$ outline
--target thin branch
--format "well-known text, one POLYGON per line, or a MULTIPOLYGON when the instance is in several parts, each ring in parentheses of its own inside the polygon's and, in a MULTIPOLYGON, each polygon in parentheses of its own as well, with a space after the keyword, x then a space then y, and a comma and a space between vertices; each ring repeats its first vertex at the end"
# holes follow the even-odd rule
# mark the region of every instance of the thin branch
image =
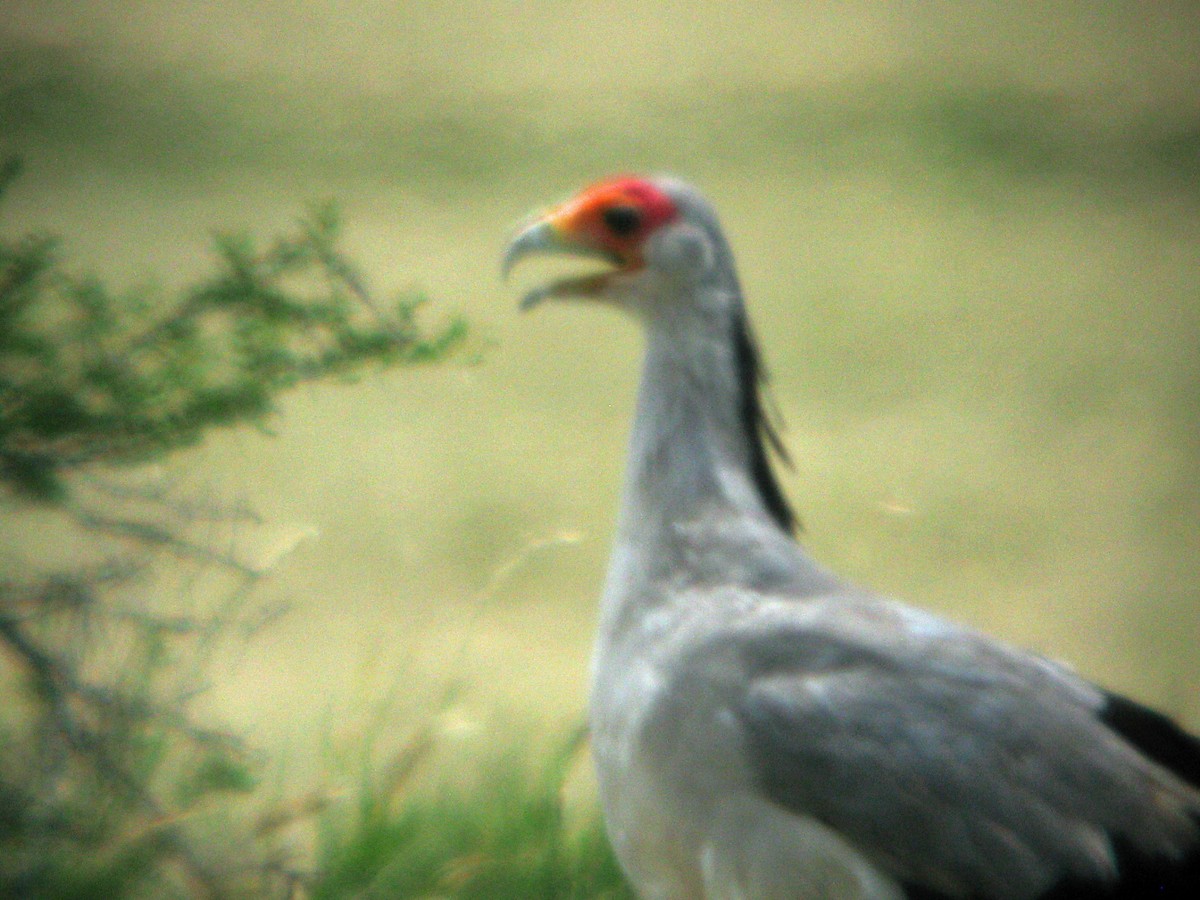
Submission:
POLYGON ((139 484, 131 484, 105 478, 96 471, 82 471, 79 476, 82 483, 113 500, 141 503, 155 506, 183 520, 190 522, 199 520, 225 523, 236 522, 248 522, 254 524, 262 524, 262 517, 250 507, 240 504, 231 505, 215 503, 202 498, 192 497, 185 499, 173 495, 171 485, 158 482, 139 484))
MULTIPOLYGON (((122 795, 153 820, 161 822, 168 820, 168 813, 143 783, 111 754, 101 733, 83 723, 72 709, 71 700, 77 698, 93 704, 115 708, 144 720, 159 718, 169 721, 182 734, 203 743, 220 743, 228 746, 237 740, 228 735, 196 728, 178 715, 148 704, 139 710, 127 697, 117 697, 110 692, 81 682, 63 662, 37 644, 14 619, 0 616, 0 638, 24 665, 47 704, 56 730, 79 760, 97 772, 104 781, 118 788, 122 795)), ((168 848, 178 857, 192 879, 205 896, 216 899, 225 896, 220 879, 198 856, 194 849, 178 829, 172 826, 162 829, 161 837, 168 848)))
POLYGON ((44 689, 51 700, 68 700, 73 698, 129 721, 157 722, 199 745, 219 747, 239 753, 246 752, 242 739, 228 732, 197 726, 179 709, 115 691, 110 688, 84 681, 58 656, 42 647, 28 634, 20 621, 6 616, 0 616, 0 636, 34 677, 39 689, 44 689))
POLYGON ((87 528, 102 534, 133 540, 147 545, 161 547, 181 557, 219 565, 251 580, 259 578, 263 572, 237 559, 232 554, 214 550, 209 546, 193 542, 181 537, 168 527, 136 519, 128 519, 106 516, 75 505, 73 512, 80 524, 87 528))

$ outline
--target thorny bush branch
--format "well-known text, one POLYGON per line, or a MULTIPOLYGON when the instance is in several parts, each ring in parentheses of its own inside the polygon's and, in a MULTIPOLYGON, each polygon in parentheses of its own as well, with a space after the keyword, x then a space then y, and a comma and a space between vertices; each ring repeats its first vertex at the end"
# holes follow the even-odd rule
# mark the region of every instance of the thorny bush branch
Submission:
MULTIPOLYGON (((79 551, 62 562, 5 552, 0 573, 0 677, 17 691, 21 704, 0 718, 0 894, 39 896, 80 890, 172 896, 288 895, 296 884, 286 859, 269 853, 254 856, 232 839, 216 850, 191 828, 213 797, 253 790, 255 759, 238 736, 200 724, 188 704, 205 686, 204 670, 218 643, 232 632, 249 634, 277 612, 256 610, 247 598, 265 569, 238 556, 238 530, 255 526, 254 514, 237 505, 183 497, 173 486, 121 473, 198 442, 213 429, 246 423, 263 427, 281 392, 303 381, 359 373, 365 366, 423 362, 443 357, 465 334, 461 320, 430 330, 417 321, 422 298, 402 295, 389 309, 375 300, 337 245, 339 221, 332 205, 319 206, 290 234, 262 247, 247 236, 218 236, 215 272, 171 299, 147 291, 114 293, 96 279, 73 275, 61 265, 58 240, 48 236, 0 237, 0 528, 50 525, 79 551), (206 602, 182 601, 185 581, 206 602)), ((18 175, 19 162, 0 163, 0 200, 18 175)))

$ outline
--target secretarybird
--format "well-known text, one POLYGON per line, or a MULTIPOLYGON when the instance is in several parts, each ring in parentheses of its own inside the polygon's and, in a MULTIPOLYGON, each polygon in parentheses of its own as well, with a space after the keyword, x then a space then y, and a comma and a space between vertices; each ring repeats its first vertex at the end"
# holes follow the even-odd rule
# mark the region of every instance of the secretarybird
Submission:
POLYGON ((525 296, 525 308, 551 298, 580 298, 612 304, 633 313, 645 327, 647 346, 613 555, 604 591, 593 665, 589 725, 608 833, 626 875, 644 900, 796 900, 818 898, 1022 900, 1087 897, 1200 898, 1200 742, 1157 713, 1092 685, 1061 665, 848 584, 816 564, 793 539, 795 518, 771 470, 768 450, 780 448, 760 397, 761 370, 732 258, 712 208, 693 187, 673 179, 621 177, 598 183, 534 219, 508 244, 503 271, 531 253, 564 252, 604 260, 604 272, 545 284, 525 296))

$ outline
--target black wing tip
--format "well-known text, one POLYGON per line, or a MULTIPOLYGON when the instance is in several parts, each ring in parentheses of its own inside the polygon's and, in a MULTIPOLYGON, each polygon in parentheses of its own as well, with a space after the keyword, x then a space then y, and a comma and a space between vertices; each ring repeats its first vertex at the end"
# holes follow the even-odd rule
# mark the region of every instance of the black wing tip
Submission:
MULTIPOLYGON (((1197 900, 1200 896, 1200 840, 1181 858, 1150 857, 1138 852, 1125 838, 1113 841, 1118 875, 1111 881, 1070 879, 1056 884, 1036 900, 1197 900)), ((1187 783, 1200 789, 1200 739, 1184 730, 1168 716, 1123 696, 1106 692, 1104 704, 1098 712, 1099 719, 1145 756, 1187 783)), ((905 900, 952 900, 946 895, 919 885, 905 884, 905 900)), ((1195 824, 1200 835, 1199 817, 1195 824)), ((979 896, 969 900, 987 900, 979 896)))
MULTIPOLYGON (((1116 880, 1108 882, 1092 880, 1069 880, 1060 882, 1035 900, 1196 900, 1200 893, 1200 845, 1195 846, 1187 856, 1181 859, 1147 858, 1136 853, 1122 842, 1118 841, 1116 847, 1118 864, 1116 880)), ((905 883, 902 887, 906 900, 963 900, 929 888, 905 883)), ((980 895, 972 895, 968 900, 988 900, 980 895)))
MULTIPOLYGON (((1118 839, 1113 843, 1117 861, 1117 879, 1108 883, 1067 881, 1054 888, 1039 900, 1194 900, 1200 897, 1200 842, 1193 844, 1186 854, 1181 858, 1149 857, 1140 853, 1125 839, 1118 839)), ((1121 695, 1105 692, 1105 704, 1098 712, 1099 719, 1149 759, 1171 772, 1182 781, 1200 789, 1200 739, 1184 730, 1168 716, 1121 695)), ((1200 834, 1200 817, 1195 824, 1200 834)))
MULTIPOLYGON (((1192 786, 1200 789, 1200 739, 1184 730, 1168 716, 1123 696, 1105 692, 1105 704, 1099 711, 1099 719, 1144 755, 1192 786)), ((1200 897, 1200 883, 1194 896, 1200 897)))
POLYGON ((1136 854, 1130 847, 1119 841, 1116 846, 1118 865, 1118 878, 1113 882, 1070 881, 1059 884, 1038 900, 1152 900, 1195 900, 1200 894, 1200 845, 1195 845, 1185 857, 1179 859, 1151 858, 1136 854))

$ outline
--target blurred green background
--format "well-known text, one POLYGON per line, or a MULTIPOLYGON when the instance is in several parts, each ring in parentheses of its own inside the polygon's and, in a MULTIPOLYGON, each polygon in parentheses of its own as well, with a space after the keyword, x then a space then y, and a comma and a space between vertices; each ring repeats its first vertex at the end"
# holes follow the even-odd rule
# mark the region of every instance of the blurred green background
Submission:
MULTIPOLYGON (((446 729, 470 734, 499 718, 557 728, 582 711, 594 610, 611 534, 641 348, 635 327, 612 312, 564 306, 518 315, 519 286, 498 282, 503 241, 526 213, 612 171, 672 171, 701 185, 722 213, 770 367, 796 469, 784 474, 816 558, 859 582, 1073 663, 1085 674, 1200 726, 1200 12, 1195 3, 556 3, 130 2, 115 4, 7 0, 0 18, 0 152, 24 154, 28 168, 1 211, 4 229, 61 232, 73 263, 118 284, 184 284, 201 266, 214 228, 276 233, 315 199, 338 199, 347 223, 346 249, 382 294, 417 287, 432 295, 431 314, 463 313, 473 325, 479 359, 293 393, 272 437, 247 429, 171 460, 171 479, 262 512, 261 551, 301 541, 260 594, 293 610, 219 668, 204 702, 212 713, 303 771, 323 730, 347 728, 386 697, 398 718, 437 704, 447 681, 463 684, 446 729)), ((56 537, 15 537, 10 523, 0 566, 56 537)))

